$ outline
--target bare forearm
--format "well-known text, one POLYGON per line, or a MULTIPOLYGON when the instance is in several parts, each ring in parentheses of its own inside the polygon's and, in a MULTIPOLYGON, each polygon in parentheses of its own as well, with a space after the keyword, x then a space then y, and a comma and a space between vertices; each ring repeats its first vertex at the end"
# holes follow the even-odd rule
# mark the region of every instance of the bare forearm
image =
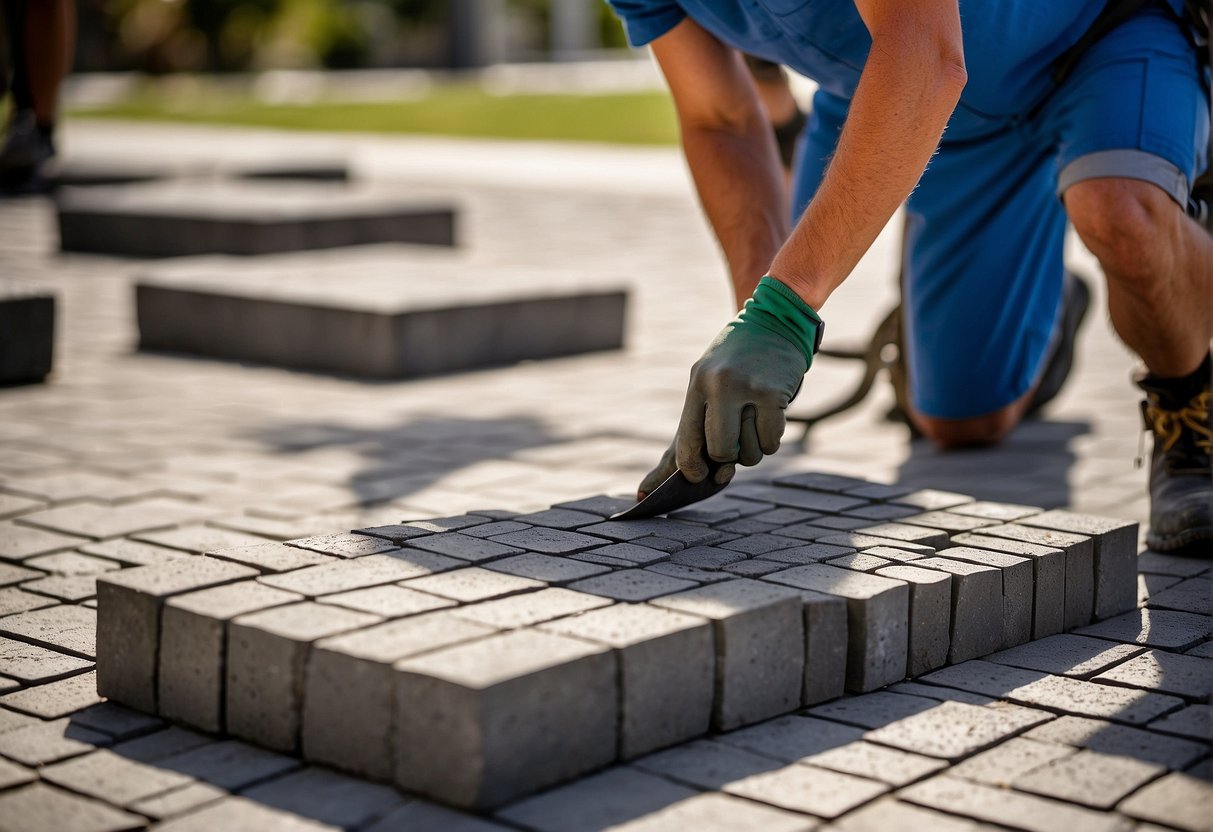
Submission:
POLYGON ((791 287, 812 307, 819 310, 831 293, 848 276, 896 210, 914 188, 938 142, 964 85, 963 60, 944 51, 932 40, 907 41, 899 35, 886 36, 874 32, 873 44, 834 155, 820 188, 771 266, 771 274, 791 287))
POLYGON ((759 280, 768 270, 776 254, 787 238, 789 227, 783 181, 776 151, 769 127, 760 117, 740 130, 725 130, 682 124, 683 147, 701 202, 726 258, 738 307, 752 294, 759 280))

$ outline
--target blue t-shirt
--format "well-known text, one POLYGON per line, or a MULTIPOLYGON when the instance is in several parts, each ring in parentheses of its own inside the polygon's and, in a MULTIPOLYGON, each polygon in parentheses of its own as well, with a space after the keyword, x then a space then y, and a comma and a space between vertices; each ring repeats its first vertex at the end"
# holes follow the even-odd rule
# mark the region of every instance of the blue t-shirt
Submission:
MULTIPOLYGON (((688 16, 729 46, 789 67, 814 80, 826 91, 848 99, 852 96, 872 41, 852 0, 608 0, 624 22, 630 43, 637 46, 652 42, 688 16)), ((1050 89, 1052 63, 1086 31, 1108 0, 962 0, 960 8, 968 81, 948 134, 951 139, 977 134, 1031 108, 1050 89)), ((1174 7, 1182 0, 1168 0, 1174 7)))

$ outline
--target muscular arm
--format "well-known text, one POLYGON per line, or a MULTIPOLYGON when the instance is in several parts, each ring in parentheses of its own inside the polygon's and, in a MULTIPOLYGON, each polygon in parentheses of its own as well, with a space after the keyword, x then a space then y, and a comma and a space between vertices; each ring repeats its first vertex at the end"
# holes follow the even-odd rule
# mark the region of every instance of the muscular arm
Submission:
POLYGON ((793 288, 812 307, 817 310, 850 273, 892 215, 916 185, 959 98, 966 79, 958 9, 955 0, 855 0, 860 13, 872 36, 872 45, 835 152, 821 184, 788 241, 771 265, 770 274, 793 288))
POLYGON ((673 93, 682 128, 684 150, 708 217, 725 251, 739 302, 747 298, 761 274, 768 272, 792 288, 816 310, 851 271, 921 176, 966 83, 957 0, 854 0, 872 39, 872 46, 835 152, 819 190, 789 237, 785 232, 786 212, 775 149, 748 76, 737 54, 688 19, 654 43, 654 50, 673 93))
POLYGON ((723 44, 688 18, 653 44, 653 50, 668 81, 678 113, 682 144, 701 202, 726 257, 738 306, 744 303, 767 270, 789 233, 787 201, 777 150, 751 78, 738 53, 723 44))

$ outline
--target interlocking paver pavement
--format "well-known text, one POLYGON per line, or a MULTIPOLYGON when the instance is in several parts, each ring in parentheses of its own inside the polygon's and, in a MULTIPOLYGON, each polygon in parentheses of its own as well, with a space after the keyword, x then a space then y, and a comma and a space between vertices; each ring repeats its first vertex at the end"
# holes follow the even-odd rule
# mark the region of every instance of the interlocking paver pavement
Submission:
MULTIPOLYGON (((588 583, 637 567, 655 578, 710 584, 737 578, 764 579, 805 563, 852 569, 932 557, 941 541, 1033 560, 1033 634, 1038 637, 1089 625, 1107 585, 1123 593, 1124 551, 1137 554, 1132 522, 1145 520, 1144 472, 1134 470, 1136 405, 1123 358, 1104 321, 1093 318, 1079 342, 1079 371, 1042 422, 1025 423, 1001 449, 941 455, 878 418, 891 401, 885 388, 856 412, 814 428, 812 460, 800 456, 793 427, 781 452, 715 499, 651 528, 596 535, 666 444, 678 415, 685 370, 730 311, 723 297, 701 290, 719 266, 672 151, 547 148, 541 164, 519 164, 525 145, 451 151, 441 140, 347 139, 375 180, 400 177, 419 198, 458 196, 466 212, 471 281, 501 268, 577 263, 614 281, 625 275, 634 301, 628 351, 385 386, 131 351, 130 291, 136 272, 127 261, 75 256, 52 259, 51 212, 39 199, 0 203, 0 271, 52 286, 61 302, 55 372, 44 386, 0 391, 0 616, 68 607, 44 620, 84 619, 98 573, 103 586, 140 566, 198 560, 200 550, 274 587, 272 575, 408 552, 425 557, 404 575, 376 573, 357 586, 308 586, 319 603, 370 604, 403 632, 432 616, 449 616, 416 640, 437 647, 440 632, 571 626, 593 606, 621 602, 583 590, 574 605, 551 605, 542 582, 471 566, 470 539, 607 569, 588 583), (523 597, 493 626, 409 606, 417 592, 469 608, 523 597), (1106 529, 1043 511, 1060 507, 1113 520, 1106 529), (812 466, 829 473, 795 473, 777 487, 753 480, 812 466), (539 531, 540 547, 493 539, 539 531)), ((772 828, 1062 829, 1195 828, 1208 816, 1208 712, 1198 688, 1201 663, 1210 660, 1206 562, 1147 553, 1136 558, 1146 609, 1094 624, 1086 631, 988 656, 986 664, 1021 673, 1005 691, 946 677, 921 679, 862 697, 842 697, 838 652, 846 601, 804 597, 802 699, 814 718, 853 732, 895 732, 939 706, 992 709, 978 724, 1005 719, 1007 697, 1047 721, 1016 731, 960 763, 853 738, 793 762, 715 740, 686 743, 632 761, 634 768, 686 788, 692 795, 655 809, 609 789, 630 830, 772 828), (1126 795, 1110 809, 1091 810, 1081 768, 1067 758, 1120 760, 1112 771, 1166 771, 1156 780, 1116 777, 1126 795), (837 819, 829 814, 863 796, 837 819)), ((80 826, 317 828, 300 759, 162 724, 98 699, 71 629, 0 639, 0 818, 80 826), (121 806, 29 778, 109 754, 192 782, 121 806)), ((125 158, 212 157, 233 144, 275 154, 316 140, 250 132, 69 123, 68 148, 105 148, 125 158)), ((890 297, 897 237, 887 234, 830 304, 831 340, 863 337, 890 297)), ((375 635, 341 647, 326 677, 343 701, 391 662, 375 635)), ((507 821, 456 813, 414 796, 370 828, 502 829, 507 821)), ((380 695, 346 707, 367 712, 362 733, 349 731, 347 748, 389 733, 380 695)), ((844 370, 823 359, 812 369, 817 390, 850 383, 844 370)), ((143 609, 145 625, 164 613, 159 600, 143 609)), ((338 740, 344 722, 321 721, 338 740)))

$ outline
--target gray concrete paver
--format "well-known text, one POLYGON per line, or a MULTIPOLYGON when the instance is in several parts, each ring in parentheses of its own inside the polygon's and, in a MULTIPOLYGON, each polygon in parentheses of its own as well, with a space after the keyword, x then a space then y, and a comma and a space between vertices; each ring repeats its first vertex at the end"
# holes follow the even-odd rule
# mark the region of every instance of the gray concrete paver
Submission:
POLYGON ((73 724, 68 717, 49 721, 31 721, 0 734, 0 755, 29 766, 38 766, 80 755, 111 743, 110 737, 99 732, 73 724))
POLYGON ((170 819, 156 827, 164 832, 209 832, 220 829, 236 832, 335 832, 338 827, 305 819, 290 812, 271 808, 241 797, 225 797, 215 802, 206 804, 198 809, 170 819))
POLYGON ((1017 789, 1106 811, 1112 809, 1118 801, 1166 772, 1165 767, 1129 758, 1083 749, 1075 754, 1058 758, 1013 778, 1012 785, 1017 789))
POLYGON ((101 703, 101 697, 97 694, 96 674, 91 672, 20 690, 0 696, 0 705, 46 719, 52 719, 70 715, 77 711, 101 703))
POLYGON ((867 732, 864 736, 868 741, 950 761, 962 759, 1051 718, 1047 713, 1014 706, 990 707, 975 706, 956 702, 942 702, 927 710, 867 732))
POLYGON ((793 764, 771 772, 753 775, 725 785, 725 792, 793 811, 797 811, 828 819, 832 819, 889 791, 890 787, 886 784, 855 776, 799 764, 793 764))
POLYGON ((243 791, 242 796, 263 806, 280 809, 305 818, 344 829, 361 827, 404 801, 405 797, 390 787, 372 783, 316 767, 307 767, 243 791))
POLYGON ((1171 773, 1144 788, 1124 801, 1118 808, 1126 814, 1143 820, 1152 821, 1191 832, 1204 832, 1208 827, 1209 818, 1213 815, 1213 785, 1207 782, 1182 773, 1171 773))
POLYGON ((1011 823, 1013 827, 1028 832, 1131 832, 1133 823, 1121 815, 1082 808, 1058 801, 970 782, 944 775, 903 789, 897 794, 901 798, 922 806, 995 824, 1011 823))
POLYGON ((110 750, 102 749, 81 757, 47 766, 40 771, 42 779, 76 792, 114 803, 128 809, 133 803, 188 784, 192 778, 147 764, 130 760, 110 750))
POLYGON ((615 829, 637 819, 694 797, 696 792, 665 779, 633 768, 617 766, 600 773, 512 804, 496 812, 497 817, 514 824, 541 832, 564 832, 571 829, 615 829))
POLYGON ((1201 701, 1208 701, 1213 694, 1213 659, 1173 654, 1157 650, 1149 650, 1095 676, 1094 681, 1158 691, 1201 701))
POLYGON ((1207 754, 1207 744, 1160 734, 1124 725, 1111 724, 1099 720, 1070 716, 1062 717, 1032 729, 1024 735, 1028 739, 1069 745, 1159 764, 1170 769, 1183 769, 1207 754))
POLYGON ((122 832, 144 828, 145 821, 143 817, 116 809, 100 801, 80 796, 40 782, 25 787, 0 794, 0 828, 7 832, 61 832, 67 828, 77 832, 122 832))
POLYGON ((690 828, 701 832, 729 832, 740 829, 761 829, 765 832, 810 832, 819 826, 816 820, 802 814, 780 810, 766 805, 717 793, 703 793, 649 813, 643 817, 613 827, 620 832, 679 832, 690 828))

